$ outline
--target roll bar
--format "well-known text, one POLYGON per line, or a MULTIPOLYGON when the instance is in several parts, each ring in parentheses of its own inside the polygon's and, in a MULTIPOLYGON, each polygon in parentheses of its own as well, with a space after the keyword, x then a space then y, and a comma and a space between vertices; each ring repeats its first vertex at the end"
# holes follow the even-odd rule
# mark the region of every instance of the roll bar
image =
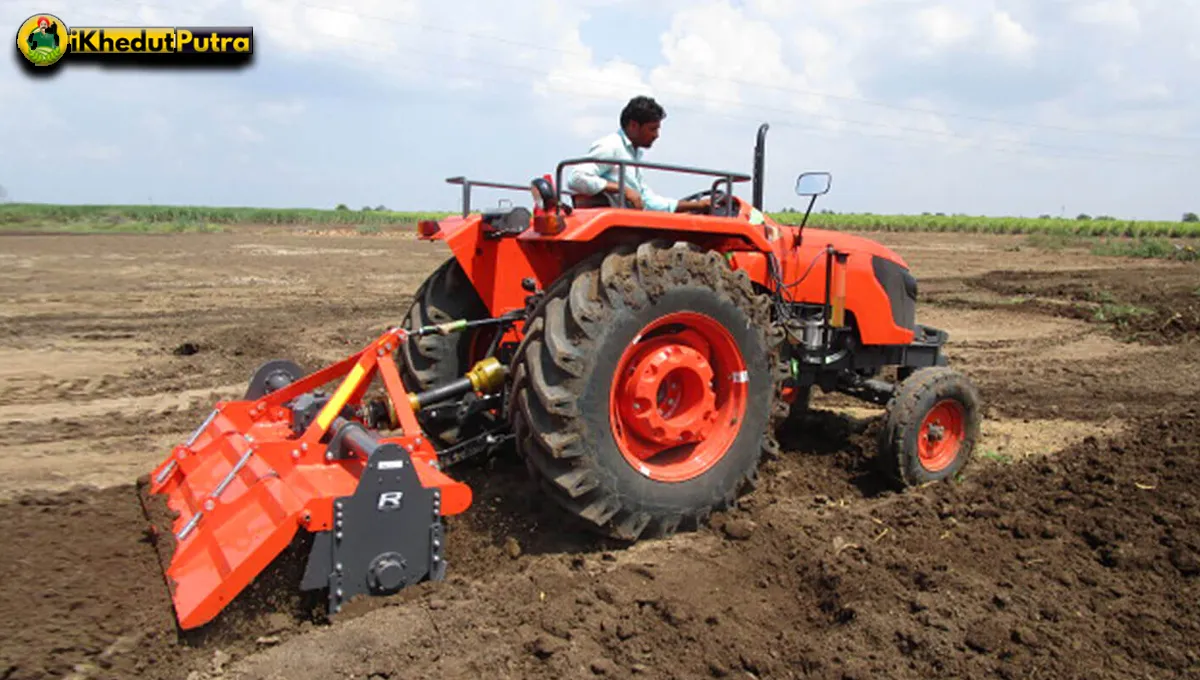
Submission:
POLYGON ((445 179, 448 184, 462 185, 462 215, 465 219, 469 214, 471 205, 471 192, 473 187, 480 187, 504 189, 519 191, 528 193, 531 189, 530 185, 519 185, 475 180, 471 180, 463 176, 458 176, 445 179))
MULTIPOLYGON (((709 169, 689 166, 617 159, 600 159, 589 157, 578 157, 561 161, 556 167, 555 181, 554 185, 559 196, 574 194, 563 190, 562 179, 564 168, 576 165, 591 164, 617 165, 619 169, 618 190, 619 207, 623 208, 627 207, 624 193, 625 187, 625 169, 631 167, 650 169, 713 177, 712 191, 716 192, 720 184, 725 183, 725 194, 733 195, 733 184, 755 180, 751 175, 733 171, 709 169)), ((463 175, 445 179, 447 183, 462 186, 462 216, 467 218, 471 209, 471 194, 474 187, 493 188, 525 192, 531 191, 531 186, 469 179, 463 175)), ((556 201, 556 213, 561 214, 561 201, 556 201)), ((732 211, 732 203, 726 207, 726 212, 732 211)), ((758 155, 761 160, 761 150, 758 155)))
MULTIPOLYGON (((717 190, 718 185, 724 182, 726 186, 726 194, 733 195, 732 183, 751 181, 752 177, 743 173, 678 165, 616 159, 601 159, 589 157, 578 157, 561 161, 556 167, 555 184, 556 192, 562 193, 562 179, 563 169, 569 166, 587 164, 616 165, 619 169, 618 191, 619 207, 625 208, 625 168, 634 167, 714 177, 713 192, 717 190)), ((556 202, 556 214, 561 212, 561 202, 556 202)), ((731 203, 726 210, 732 209, 731 203)))

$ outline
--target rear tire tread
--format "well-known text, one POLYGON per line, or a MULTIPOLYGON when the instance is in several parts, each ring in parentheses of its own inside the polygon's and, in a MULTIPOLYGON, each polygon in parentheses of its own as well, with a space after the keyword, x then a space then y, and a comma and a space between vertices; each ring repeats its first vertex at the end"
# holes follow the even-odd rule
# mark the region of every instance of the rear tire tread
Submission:
POLYGON ((657 240, 613 252, 585 263, 546 292, 546 301, 529 327, 515 357, 512 389, 515 401, 510 413, 523 457, 547 494, 563 508, 587 522, 594 531, 624 540, 669 536, 681 529, 692 530, 704 525, 712 511, 728 510, 741 492, 757 485, 757 467, 763 456, 778 455, 775 429, 788 412, 779 395, 788 366, 779 356, 782 333, 774 332, 768 299, 756 294, 746 273, 732 271, 720 256, 689 243, 657 240), (613 316, 621 310, 640 310, 672 288, 698 285, 710 288, 720 297, 744 311, 769 356, 772 404, 760 451, 754 455, 754 463, 735 484, 722 491, 714 491, 707 503, 687 514, 638 508, 606 485, 586 444, 591 438, 585 420, 578 417, 577 398, 584 392, 598 347, 598 339, 613 316))

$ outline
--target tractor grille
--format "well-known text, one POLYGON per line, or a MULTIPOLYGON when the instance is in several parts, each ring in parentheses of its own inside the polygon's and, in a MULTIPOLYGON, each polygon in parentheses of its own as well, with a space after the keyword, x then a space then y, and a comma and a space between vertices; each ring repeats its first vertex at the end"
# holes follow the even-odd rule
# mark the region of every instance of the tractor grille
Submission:
POLYGON ((876 278, 887 293, 890 303, 893 320, 897 325, 909 329, 915 329, 915 310, 917 294, 917 283, 915 279, 907 269, 892 261, 878 256, 873 256, 873 268, 876 278))

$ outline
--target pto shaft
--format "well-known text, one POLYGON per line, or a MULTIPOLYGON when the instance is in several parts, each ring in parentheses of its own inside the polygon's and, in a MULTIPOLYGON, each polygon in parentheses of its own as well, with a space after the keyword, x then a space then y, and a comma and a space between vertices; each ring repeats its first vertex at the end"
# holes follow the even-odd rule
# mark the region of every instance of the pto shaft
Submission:
POLYGON ((334 419, 331 429, 332 434, 326 452, 326 460, 332 460, 346 457, 350 453, 357 454, 368 461, 381 444, 379 436, 371 430, 354 421, 339 416, 334 419))
POLYGON ((502 386, 508 370, 494 357, 489 357, 477 363, 466 375, 451 382, 420 393, 413 393, 409 395, 410 406, 416 411, 427 405, 433 404, 442 400, 455 398, 468 392, 473 391, 486 394, 496 391, 502 386))

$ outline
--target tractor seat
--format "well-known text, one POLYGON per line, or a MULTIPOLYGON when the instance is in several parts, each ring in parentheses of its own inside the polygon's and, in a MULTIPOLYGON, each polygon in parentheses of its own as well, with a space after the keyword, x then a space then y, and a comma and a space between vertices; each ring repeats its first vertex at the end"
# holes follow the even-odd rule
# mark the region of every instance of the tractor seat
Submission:
POLYGON ((572 201, 573 207, 578 209, 597 208, 615 208, 619 207, 619 199, 615 193, 607 192, 602 192, 596 195, 578 194, 572 195, 572 201))

